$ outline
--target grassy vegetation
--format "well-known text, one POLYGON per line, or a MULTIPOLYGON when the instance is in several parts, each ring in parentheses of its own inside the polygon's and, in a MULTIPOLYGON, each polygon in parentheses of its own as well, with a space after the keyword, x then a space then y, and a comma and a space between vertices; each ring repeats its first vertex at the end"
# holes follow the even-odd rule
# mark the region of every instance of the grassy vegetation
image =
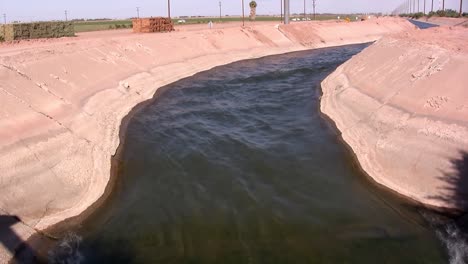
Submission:
MULTIPOLYGON (((74 21, 75 32, 82 32, 95 31, 116 29, 125 28, 132 28, 132 22, 130 18, 125 20, 108 20, 78 21, 74 21)), ((173 19, 174 25, 187 24, 206 24, 210 21, 218 23, 220 21, 219 17, 198 17, 196 18, 181 18, 173 19), (178 23, 179 20, 185 20, 185 23, 178 23)), ((352 20, 358 15, 349 15, 321 14, 317 14, 315 19, 321 21, 335 19, 339 16, 344 20, 347 16, 352 20)), ((278 16, 257 16, 256 21, 279 21, 282 19, 278 16)), ((236 22, 242 21, 242 17, 230 17, 226 16, 221 18, 221 22, 236 22)), ((298 19, 302 19, 304 15, 292 15, 291 19, 297 18, 298 19)), ((308 18, 312 19, 312 15, 307 15, 308 18)), ((246 16, 244 21, 248 21, 248 17, 246 16)))
MULTIPOLYGON (((187 22, 183 24, 207 24, 209 21, 218 22, 220 21, 220 17, 202 17, 200 18, 182 18, 187 22)), ((257 16, 256 22, 257 21, 280 21, 280 17, 266 16, 257 16)), ((242 21, 242 17, 221 17, 221 22, 229 22, 242 21)), ((173 19, 174 23, 178 25, 177 21, 181 19, 173 19)), ((246 16, 244 21, 248 21, 248 16, 246 16)))
POLYGON ((106 30, 120 28, 131 28, 132 26, 132 21, 130 20, 100 20, 98 21, 78 21, 74 22, 75 30, 75 32, 84 32, 93 31, 106 30))
MULTIPOLYGON (((429 12, 428 17, 450 17, 455 18, 460 17, 459 11, 458 13, 457 11, 450 9, 446 9, 445 11, 441 10, 439 10, 435 12, 429 12)), ((402 14, 401 14, 398 16, 404 17, 408 17, 416 19, 418 19, 426 15, 422 12, 418 12, 420 13, 402 14)), ((466 16, 466 13, 463 13, 462 16, 466 16)))
MULTIPOLYGON (((219 22, 221 18, 217 17, 205 17, 201 18, 183 18, 187 22, 183 24, 206 24, 210 21, 215 22, 219 22)), ((336 19, 338 15, 343 19, 348 16, 350 19, 357 16, 355 15, 349 15, 321 14, 317 14, 315 20, 319 20, 319 21, 336 19)), ((255 21, 281 21, 281 16, 257 16, 255 21)), ((220 22, 235 22, 242 21, 242 17, 222 17, 220 22)), ((292 19, 296 18, 301 19, 305 16, 295 14, 290 17, 292 19)), ((175 25, 179 24, 176 22, 181 19, 173 19, 175 25)), ((312 20, 312 15, 309 14, 306 16, 312 20)), ((246 16, 245 21, 249 20, 248 16, 246 16)))
MULTIPOLYGON (((419 13, 407 14, 406 16, 411 18, 414 19, 418 19, 425 16, 426 15, 422 12, 417 12, 419 13)), ((403 17, 405 16, 399 15, 403 17)))

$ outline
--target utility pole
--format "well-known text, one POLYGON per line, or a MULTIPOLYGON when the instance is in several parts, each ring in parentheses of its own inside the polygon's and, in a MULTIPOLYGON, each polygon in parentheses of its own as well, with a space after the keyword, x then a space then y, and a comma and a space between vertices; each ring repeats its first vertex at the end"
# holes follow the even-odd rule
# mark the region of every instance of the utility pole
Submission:
POLYGON ((68 14, 67 10, 64 11, 65 17, 65 21, 68 21, 68 14))
POLYGON ((219 2, 219 15, 220 23, 222 20, 222 4, 220 0, 219 2))
POLYGON ((244 4, 244 0, 242 0, 242 18, 243 26, 245 26, 245 17, 244 4))
POLYGON ((313 18, 315 21, 316 17, 316 10, 315 12, 316 8, 316 0, 312 0, 313 6, 313 18))
POLYGON ((423 13, 426 14, 426 0, 422 0, 424 1, 423 13))
POLYGON ((421 12, 420 11, 420 0, 417 0, 417 13, 421 12))
POLYGON ((434 8, 433 10, 434 4, 434 0, 432 0, 431 8, 431 12, 433 12, 434 8))
POLYGON ((463 4, 463 0, 460 0, 460 7, 459 16, 462 16, 462 12, 463 8, 462 10, 463 4))
POLYGON ((306 0, 304 0, 304 21, 306 18, 306 0))
POLYGON ((442 11, 445 11, 445 0, 443 0, 442 3, 442 11))
POLYGON ((170 0, 168 0, 168 18, 171 18, 171 11, 170 4, 170 0))
POLYGON ((140 17, 140 15, 139 11, 140 7, 136 7, 137 15, 138 20, 140 17))
POLYGON ((289 1, 291 0, 284 0, 284 24, 289 24, 290 8, 289 1))
POLYGON ((288 24, 290 23, 290 19, 289 2, 291 0, 284 0, 284 8, 283 6, 284 14, 284 24, 288 24))
POLYGON ((4 22, 4 24, 7 24, 7 21, 6 14, 3 14, 4 22))
POLYGON ((280 7, 281 19, 281 23, 283 23, 283 0, 280 0, 280 7))

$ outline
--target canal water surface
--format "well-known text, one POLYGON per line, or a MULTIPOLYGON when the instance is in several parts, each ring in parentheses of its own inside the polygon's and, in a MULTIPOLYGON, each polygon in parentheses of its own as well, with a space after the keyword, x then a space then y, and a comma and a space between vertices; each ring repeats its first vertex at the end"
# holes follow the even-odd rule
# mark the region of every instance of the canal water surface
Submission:
MULTIPOLYGON (((365 44, 292 53, 239 62, 216 68, 177 82, 159 90, 153 101, 134 114, 129 123, 121 154, 118 158, 121 162, 115 189, 107 203, 73 231, 78 236, 70 236, 74 247, 78 247, 75 255, 81 263, 446 263, 448 258, 436 235, 427 225, 416 207, 373 184, 358 168, 331 123, 322 117, 319 110, 322 80, 340 65, 366 47, 365 44)), ((50 252, 50 261, 63 261, 68 241, 63 241, 60 246, 50 252)))

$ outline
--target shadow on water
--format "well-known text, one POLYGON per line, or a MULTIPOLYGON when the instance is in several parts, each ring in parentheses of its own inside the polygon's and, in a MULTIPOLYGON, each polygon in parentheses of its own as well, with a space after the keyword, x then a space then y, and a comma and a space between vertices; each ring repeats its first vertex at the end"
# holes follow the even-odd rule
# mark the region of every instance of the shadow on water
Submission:
POLYGON ((449 171, 441 172, 442 176, 438 177, 446 184, 440 188, 442 194, 431 196, 428 198, 452 205, 459 209, 448 211, 452 217, 446 217, 443 215, 432 214, 426 216, 431 226, 435 229, 438 236, 445 245, 450 259, 450 264, 459 264, 468 263, 468 201, 468 152, 462 150, 457 157, 449 161, 452 165, 449 171))
POLYGON ((460 152, 459 157, 451 160, 452 168, 449 172, 440 172, 443 174, 438 178, 447 184, 439 188, 443 194, 432 196, 428 198, 441 201, 447 204, 452 204, 461 211, 457 213, 462 213, 468 211, 468 152, 460 152))

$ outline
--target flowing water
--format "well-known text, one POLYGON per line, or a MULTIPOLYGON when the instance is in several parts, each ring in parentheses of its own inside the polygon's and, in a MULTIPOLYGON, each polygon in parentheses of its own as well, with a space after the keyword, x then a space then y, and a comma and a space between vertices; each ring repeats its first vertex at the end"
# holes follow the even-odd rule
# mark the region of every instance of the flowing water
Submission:
POLYGON ((438 27, 438 25, 433 24, 420 21, 419 20, 409 19, 410 20, 407 20, 416 26, 420 29, 426 29, 434 27, 438 27))
MULTIPOLYGON (((116 186, 111 199, 68 238, 78 250, 72 252, 80 263, 446 263, 448 258, 441 241, 425 222, 418 209, 372 183, 357 169, 349 152, 340 141, 333 127, 320 114, 321 81, 341 64, 367 46, 354 45, 287 54, 239 62, 217 68, 177 82, 159 90, 154 101, 139 110, 131 119, 126 132, 116 186)), ((70 245, 65 241, 51 253, 51 261, 63 261, 70 245)))

